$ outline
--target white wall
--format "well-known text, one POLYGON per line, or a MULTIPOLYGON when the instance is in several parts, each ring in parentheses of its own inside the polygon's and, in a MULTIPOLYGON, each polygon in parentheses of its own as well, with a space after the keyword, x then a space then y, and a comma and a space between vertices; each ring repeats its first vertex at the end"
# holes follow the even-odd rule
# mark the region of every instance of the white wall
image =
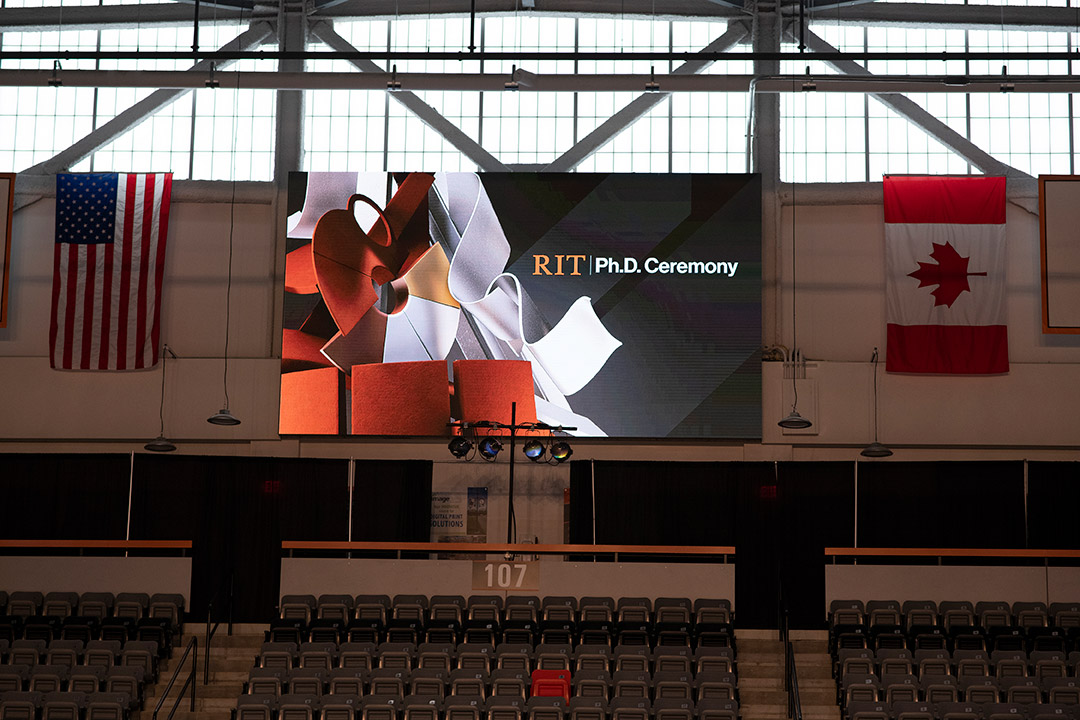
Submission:
MULTIPOLYGON (((230 408, 245 422, 236 428, 211 427, 204 419, 222 405, 225 282, 230 208, 228 186, 220 187, 221 202, 196 201, 180 182, 173 204, 163 304, 162 337, 181 358, 169 362, 165 417, 166 435, 180 442, 180 453, 447 459, 444 442, 373 439, 279 439, 276 431, 282 254, 279 248, 284 209, 266 186, 237 205, 229 374, 230 408)), ((872 390, 869 360, 874 345, 884 351, 883 213, 877 204, 799 206, 797 210, 798 342, 810 362, 800 386, 799 409, 816 423, 809 432, 784 433, 774 423, 790 408, 790 381, 784 381, 780 363, 764 363, 763 443, 712 442, 650 443, 577 440, 574 459, 652 459, 675 454, 689 460, 853 459, 872 436, 872 390)), ((880 439, 898 450, 892 460, 992 458, 1080 459, 1080 438, 1070 420, 1080 403, 1080 336, 1044 336, 1040 332, 1038 218, 1017 204, 1008 205, 1008 309, 1012 371, 1003 378, 880 376, 880 439)), ((157 435, 160 370, 118 374, 50 371, 47 358, 54 201, 47 196, 16 211, 13 230, 9 327, 0 330, 0 451, 142 451, 141 444, 157 435)), ((765 257, 778 259, 766 267, 763 342, 791 344, 791 207, 784 207, 780 222, 779 255, 767 237, 765 257)))
MULTIPOLYGON (((282 562, 281 594, 361 593, 382 594, 492 594, 491 590, 474 586, 471 560, 387 560, 284 558, 282 562)), ((734 564, 587 563, 563 562, 556 557, 539 562, 539 589, 524 592, 533 595, 609 596, 613 597, 642 595, 699 598, 722 598, 734 601, 734 564)))
POLYGON ((1013 602, 1071 602, 1080 596, 1080 568, 1054 567, 924 565, 915 566, 859 564, 859 565, 826 565, 826 606, 835 599, 878 600, 887 599, 904 600, 963 601, 989 600, 1013 602))
POLYGON ((162 557, 73 557, 1 556, 0 561, 0 588, 10 591, 28 590, 42 592, 109 592, 178 593, 184 597, 186 605, 190 605, 191 571, 191 557, 168 558, 162 557))

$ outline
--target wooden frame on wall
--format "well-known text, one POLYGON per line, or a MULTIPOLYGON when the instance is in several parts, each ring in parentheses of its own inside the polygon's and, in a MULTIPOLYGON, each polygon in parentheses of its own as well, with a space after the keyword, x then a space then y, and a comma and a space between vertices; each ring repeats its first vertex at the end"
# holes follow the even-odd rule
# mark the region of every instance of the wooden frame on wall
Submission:
POLYGON ((1039 175, 1039 200, 1042 328, 1043 334, 1080 334, 1080 266, 1080 243, 1076 231, 1080 224, 1080 175, 1039 175))
POLYGON ((14 200, 15 173, 0 173, 0 328, 6 327, 7 323, 10 273, 9 271, 12 223, 14 200))

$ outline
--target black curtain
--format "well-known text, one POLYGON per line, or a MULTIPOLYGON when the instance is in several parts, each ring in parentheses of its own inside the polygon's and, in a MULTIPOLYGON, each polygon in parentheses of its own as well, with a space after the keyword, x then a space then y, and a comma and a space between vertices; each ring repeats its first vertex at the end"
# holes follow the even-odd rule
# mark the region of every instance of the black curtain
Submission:
POLYGON ((1080 462, 1028 462, 1028 547, 1042 549, 1080 549, 1080 524, 1076 518, 1077 508, 1080 508, 1080 462))
POLYGON ((863 547, 969 547, 1025 548, 1023 462, 966 461, 962 462, 912 462, 860 463, 858 475, 858 546, 863 547))
POLYGON ((429 542, 431 535, 431 495, 433 463, 429 461, 356 461, 352 518, 352 537, 354 541, 387 542, 429 542))
POLYGON ((232 619, 237 622, 266 622, 274 616, 278 599, 282 540, 345 540, 347 536, 348 506, 347 461, 309 459, 158 456, 137 456, 133 505, 132 537, 142 539, 192 539, 193 547, 191 611, 193 618, 205 618, 210 602, 214 601, 214 619, 227 619, 226 608, 231 597, 232 619))
POLYGON ((782 546, 779 556, 782 595, 788 611, 790 627, 804 629, 824 629, 826 621, 824 548, 828 546, 849 547, 854 540, 854 464, 850 462, 785 462, 778 465, 778 494, 782 510, 782 531, 779 536, 782 546))
POLYGON ((736 549, 735 576, 735 610, 738 627, 749 628, 776 628, 779 615, 780 574, 779 570, 780 536, 783 531, 778 500, 777 471, 774 463, 731 463, 727 469, 737 482, 737 497, 735 545, 736 549))
POLYGON ((589 472, 590 462, 576 462, 571 464, 571 542, 592 543, 593 499, 595 495, 596 542, 600 544, 732 545, 736 542, 735 522, 736 476, 732 473, 733 463, 653 462, 596 461, 592 463, 592 478, 589 472))
POLYGON ((592 461, 571 461, 570 466, 569 493, 569 544, 592 544, 594 540, 592 518, 593 509, 592 492, 592 461))
POLYGON ((0 457, 0 495, 3 499, 4 517, 1 535, 8 539, 101 539, 124 540, 126 529, 131 456, 107 454, 88 455, 76 454, 5 454, 0 457))

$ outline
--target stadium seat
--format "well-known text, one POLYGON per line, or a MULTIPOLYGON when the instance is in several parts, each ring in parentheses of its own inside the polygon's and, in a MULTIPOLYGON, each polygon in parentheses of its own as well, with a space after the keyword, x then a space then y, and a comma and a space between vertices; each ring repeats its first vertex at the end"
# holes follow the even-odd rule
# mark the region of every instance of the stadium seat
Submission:
POLYGON ((364 695, 367 684, 366 679, 369 671, 365 668, 355 667, 339 667, 331 670, 328 676, 329 689, 330 695, 351 695, 360 696, 364 695))
POLYGON ((606 720, 608 713, 608 703, 606 697, 574 695, 570 700, 568 707, 569 711, 569 720, 606 720))
POLYGON ((81 720, 84 712, 87 700, 87 694, 80 692, 51 692, 44 695, 42 706, 42 720, 81 720))
POLYGON ((362 699, 358 694, 335 693, 323 697, 320 702, 321 720, 356 720, 360 711, 362 699))

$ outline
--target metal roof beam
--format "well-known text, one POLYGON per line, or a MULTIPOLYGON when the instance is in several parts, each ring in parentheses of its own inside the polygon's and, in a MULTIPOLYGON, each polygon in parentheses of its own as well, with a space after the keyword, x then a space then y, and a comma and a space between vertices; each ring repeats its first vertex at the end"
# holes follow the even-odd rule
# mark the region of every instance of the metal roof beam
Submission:
MULTIPOLYGON (((303 162, 304 92, 300 90, 279 90, 276 94, 275 152, 275 179, 280 187, 287 187, 289 171, 301 171, 303 162)), ((281 0, 277 24, 279 50, 287 51, 306 48, 308 40, 308 19, 303 0, 281 0)), ((304 73, 305 60, 281 60, 278 67, 281 72, 304 73)))
POLYGON ((997 29, 1035 31, 1067 31, 1076 29, 1078 21, 1076 8, 1052 7, 1025 7, 1001 5, 965 5, 960 8, 956 5, 899 3, 868 3, 849 6, 824 12, 818 7, 808 16, 811 21, 857 25, 891 26, 922 28, 977 29, 997 29))
MULTIPOLYGON (((423 122, 485 171, 508 171, 507 167, 479 144, 435 109, 410 91, 403 90, 391 92, 391 97, 408 109, 423 122)), ((333 49, 346 52, 355 50, 351 44, 335 32, 330 22, 311 22, 310 29, 311 34, 333 49)), ((385 70, 371 60, 357 59, 350 62, 363 73, 385 73, 385 70)))
MULTIPOLYGON (((53 174, 67 170, 119 136, 135 127, 166 106, 189 93, 192 89, 171 89, 156 91, 136 103, 53 157, 28 169, 29 174, 53 174)), ((251 49, 273 34, 271 24, 260 21, 252 24, 247 30, 225 45, 223 49, 251 49)), ((210 72, 211 61, 202 61, 193 66, 192 71, 210 72)))
MULTIPOLYGON (((188 25, 193 24, 195 15, 193 5, 183 4, 162 3, 150 5, 104 5, 60 7, 16 7, 0 9, 0 30, 7 32, 54 32, 60 29, 78 28, 83 30, 104 29, 129 29, 188 25)), ((251 19, 251 11, 217 8, 210 10, 205 9, 200 14, 200 26, 245 22, 251 19)))
MULTIPOLYGON (((965 5, 960 13, 956 5, 936 4, 859 2, 824 5, 811 3, 807 10, 810 21, 858 25, 967 29, 1002 29, 1037 31, 1067 31, 1077 29, 1076 8, 987 5, 965 5)), ((128 5, 0 8, 0 32, 41 32, 76 27, 82 29, 180 26, 194 23, 194 7, 187 2, 132 6, 128 5)), ((655 3, 628 0, 618 13, 612 12, 612 3, 598 0, 545 0, 542 11, 529 12, 537 16, 598 14, 651 19, 699 19, 713 21, 747 18, 747 11, 706 0, 669 0, 656 12, 655 3)), ((317 5, 311 16, 326 19, 362 19, 441 15, 460 16, 468 14, 468 4, 457 0, 442 0, 429 6, 425 3, 408 3, 400 6, 392 0, 346 0, 337 4, 317 5)), ((221 5, 208 10, 204 2, 199 25, 235 23, 252 19, 252 10, 221 5)), ((478 1, 478 11, 487 14, 521 14, 518 0, 478 1)), ((784 14, 796 13, 796 8, 784 6, 784 14)))
MULTIPOLYGON (((543 0, 535 10, 523 10, 521 0, 476 0, 476 14, 523 15, 548 15, 557 14, 581 16, 586 15, 619 16, 662 19, 695 17, 721 19, 732 18, 746 18, 749 14, 740 8, 716 4, 710 0, 665 0, 661 3, 654 0, 621 0, 620 4, 607 0, 543 0)), ((344 0, 324 9, 316 9, 317 16, 325 18, 376 17, 393 18, 404 16, 450 15, 465 16, 470 15, 470 3, 466 0, 430 0, 426 2, 402 3, 398 0, 344 0)))
MULTIPOLYGON (((670 92, 661 91, 657 92, 646 92, 633 100, 562 154, 548 165, 544 170, 550 172, 565 172, 573 169, 624 130, 670 96, 670 92)), ((748 31, 743 23, 730 23, 727 31, 704 48, 703 52, 726 51, 747 37, 748 31)), ((672 71, 672 75, 692 75, 700 73, 713 63, 707 60, 690 60, 672 71)))
MULTIPOLYGON (((914 124, 987 175, 1002 175, 1014 178, 1030 178, 1031 176, 993 157, 906 96, 898 93, 871 93, 874 98, 914 124)), ((851 75, 872 77, 872 73, 854 61, 833 59, 826 62, 839 71, 851 75)), ((814 52, 836 53, 836 49, 815 33, 806 32, 807 47, 814 52)))

